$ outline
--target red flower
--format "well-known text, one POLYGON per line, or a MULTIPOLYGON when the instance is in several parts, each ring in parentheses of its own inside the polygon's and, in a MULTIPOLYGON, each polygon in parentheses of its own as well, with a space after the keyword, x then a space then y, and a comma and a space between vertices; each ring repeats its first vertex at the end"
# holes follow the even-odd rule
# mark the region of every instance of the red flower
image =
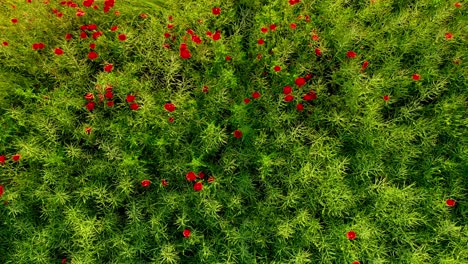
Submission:
POLYGON ((191 35, 195 34, 194 33, 194 31, 192 29, 188 29, 186 32, 191 35))
POLYGON ((316 92, 312 90, 304 96, 303 99, 307 101, 315 100, 317 97, 316 93, 314 93, 316 92))
POLYGON ((254 99, 258 99, 260 97, 260 93, 257 91, 255 91, 252 95, 252 96, 254 99))
POLYGON ((193 171, 191 171, 186 174, 186 179, 189 181, 195 181, 197 176, 196 175, 193 171))
POLYGON ((312 34, 312 38, 314 41, 318 41, 319 39, 318 35, 314 34, 313 36, 312 34))
POLYGON ((261 54, 257 54, 257 58, 259 61, 262 57, 262 55, 261 54))
POLYGON ((132 110, 136 110, 140 107, 139 106, 137 103, 134 103, 130 104, 131 111, 132 110))
POLYGON ((161 182, 164 187, 168 186, 167 180, 166 179, 162 179, 161 182))
POLYGON ((296 105, 297 110, 299 111, 303 111, 304 107, 303 104, 300 103, 296 105))
POLYGON ((99 31, 98 32, 94 32, 92 35, 93 39, 96 39, 102 35, 103 35, 103 32, 99 31))
POLYGON ((165 34, 164 32, 164 37, 167 38, 168 38, 170 37, 170 33, 166 32, 165 34))
POLYGON ((127 38, 125 34, 119 34, 118 36, 119 40, 124 41, 127 39, 127 38))
POLYGON ((11 18, 11 22, 15 24, 19 21, 18 20, 17 18, 13 18, 12 20, 11 18))
POLYGON ((277 30, 276 29, 276 25, 275 24, 271 24, 269 27, 271 31, 277 30))
POLYGON ((90 53, 89 51, 88 58, 92 60, 93 60, 97 58, 98 58, 98 54, 96 52, 92 51, 90 53))
POLYGON ((105 93, 105 97, 108 99, 112 99, 113 97, 113 93, 110 91, 108 91, 105 93))
POLYGON ((63 54, 63 50, 60 48, 56 48, 54 51, 55 54, 58 55, 62 55, 63 54))
POLYGON ((168 24, 167 27, 169 29, 171 29, 175 26, 172 24, 168 24))
POLYGON ((243 100, 245 104, 246 104, 250 103, 250 99, 248 98, 246 98, 243 100))
POLYGON ((168 121, 171 123, 175 122, 174 121, 174 118, 173 117, 169 117, 168 121))
POLYGON ((278 72, 281 70, 281 67, 279 66, 275 66, 274 69, 277 73, 278 72))
POLYGON ((142 181, 141 184, 143 187, 148 187, 150 184, 151 183, 150 180, 145 179, 145 180, 142 181))
POLYGON ((348 51, 346 54, 347 57, 350 58, 355 58, 356 57, 356 53, 353 51, 348 51))
POLYGON ((213 36, 213 40, 215 41, 219 40, 221 35, 220 36, 220 31, 216 31, 214 35, 213 36))
POLYGON ((285 86, 283 89, 283 93, 286 95, 291 93, 292 91, 292 87, 288 86, 285 86))
POLYGON ((462 5, 458 2, 457 2, 453 5, 457 8, 460 8, 461 6, 462 5))
POLYGON ((95 43, 91 43, 90 45, 90 49, 95 49, 96 45, 95 43))
POLYGON ((362 70, 366 69, 369 63, 368 61, 364 61, 362 65, 361 70, 362 70))
POLYGON ((448 39, 452 39, 453 38, 453 34, 449 32, 445 33, 445 38, 448 39))
POLYGON ((2 185, 0 185, 0 196, 1 198, 4 193, 4 186, 2 185))
POLYGON ((114 32, 115 31, 118 29, 118 26, 115 25, 111 27, 110 30, 114 32))
POLYGON ((315 52, 317 56, 321 56, 321 50, 319 48, 315 48, 315 52))
POLYGON ((312 78, 312 74, 307 74, 305 77, 306 80, 310 80, 312 78))
POLYGON ((233 134, 234 136, 234 137, 238 138, 238 139, 242 137, 243 133, 239 130, 235 130, 233 134))
POLYGON ((88 37, 86 32, 81 32, 80 34, 80 38, 83 39, 84 39, 88 37))
POLYGON ((87 100, 93 100, 94 99, 94 95, 92 93, 88 93, 83 97, 87 100))
POLYGON ((144 19, 148 17, 148 15, 144 13, 143 13, 139 15, 141 16, 140 17, 144 19))
POLYGON ((113 68, 113 64, 108 64, 104 66, 104 70, 107 72, 111 72, 113 68))
POLYGON ((164 106, 164 107, 167 111, 172 112, 176 109, 175 105, 171 103, 166 103, 164 106))
POLYGON ((198 44, 201 44, 202 42, 201 38, 200 37, 196 35, 192 35, 192 41, 198 44))
POLYGON ((299 87, 303 86, 306 82, 306 80, 304 78, 300 77, 298 77, 297 79, 296 77, 295 84, 299 87))
POLYGON ((208 179, 208 183, 210 183, 214 181, 215 179, 215 177, 214 176, 210 176, 208 179))
POLYGON ((191 54, 189 50, 187 49, 181 49, 180 51, 180 55, 182 59, 189 59, 191 56, 191 54))
POLYGON ((420 77, 422 77, 418 74, 413 74, 412 76, 413 80, 417 80, 416 81, 420 80, 420 77))
POLYGON ((230 56, 226 56, 226 60, 229 61, 231 60, 231 57, 230 56))
POLYGON ((4 164, 6 159, 5 155, 0 155, 0 163, 4 164))
POLYGON ((80 17, 85 15, 85 12, 81 11, 83 10, 78 9, 76 13, 76 16, 80 17))
POLYGON ((291 23, 290 26, 291 29, 296 29, 296 24, 295 23, 291 23))
POLYGON ((12 156, 12 160, 16 162, 20 160, 21 157, 20 154, 16 154, 12 156))
POLYGON ((195 191, 199 191, 202 190, 203 187, 202 182, 196 182, 193 187, 195 191))
POLYGON ((264 44, 264 40, 263 39, 259 39, 258 42, 259 45, 263 45, 264 44))
POLYGON ((294 96, 289 94, 290 95, 288 95, 283 99, 287 102, 289 102, 293 100, 294 98, 294 96))
POLYGON ((9 44, 9 43, 5 41, 1 44, 4 46, 8 46, 9 44))
POLYGON ((67 40, 70 40, 72 37, 73 36, 69 33, 68 32, 65 36, 66 41, 67 40))
POLYGON ((207 36, 211 37, 212 36, 212 32, 211 31, 207 31, 206 34, 207 36))
POLYGON ((219 15, 221 11, 222 10, 218 7, 214 7, 213 9, 212 7, 212 13, 215 15, 219 15))
POLYGON ((95 24, 91 24, 87 26, 87 29, 90 30, 96 30, 97 29, 97 25, 95 24))
POLYGON ((90 127, 86 127, 85 130, 85 132, 89 135, 91 132, 92 128, 90 127))
POLYGON ((360 262, 359 261, 356 261, 352 262, 352 264, 360 264, 360 262))
POLYGON ((202 91, 202 92, 207 93, 208 91, 208 86, 203 86, 202 91))
POLYGON ((456 202, 455 200, 451 199, 447 199, 446 202, 447 206, 451 207, 455 206, 456 202))
POLYGON ((127 95, 126 100, 126 101, 130 103, 134 101, 135 97, 134 95, 127 95))
POLYGON ((173 19, 173 17, 172 16, 168 16, 168 18, 171 22, 173 19))
POLYGON ((389 95, 385 95, 384 97, 383 95, 383 99, 386 101, 390 100, 389 99, 389 95))
POLYGON ((206 176, 205 175, 201 170, 198 174, 198 178, 202 179, 206 176))
POLYGON ((43 43, 38 43, 38 48, 40 49, 44 49, 45 48, 45 44, 43 43))
POLYGON ((112 107, 114 104, 114 102, 112 101, 108 101, 107 104, 107 106, 112 107))
POLYGON ((190 231, 189 229, 185 229, 183 232, 183 236, 185 237, 189 237, 191 232, 190 231))
POLYGON ((89 7, 93 4, 94 0, 86 0, 82 3, 83 5, 84 6, 89 7))
POLYGON ((262 27, 261 30, 261 32, 266 33, 268 32, 268 28, 264 27, 262 27))
POLYGON ((86 108, 90 111, 92 111, 94 109, 95 105, 95 103, 93 102, 89 102, 86 104, 86 108))
POLYGON ((350 240, 354 240, 356 237, 356 233, 354 231, 351 231, 347 232, 347 238, 350 240))

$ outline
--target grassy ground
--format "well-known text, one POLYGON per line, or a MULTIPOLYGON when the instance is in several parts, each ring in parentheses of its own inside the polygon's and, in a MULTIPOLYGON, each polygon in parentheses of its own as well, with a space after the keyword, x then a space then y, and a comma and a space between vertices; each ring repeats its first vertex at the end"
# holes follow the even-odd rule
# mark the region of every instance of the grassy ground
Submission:
POLYGON ((0 4, 0 140, 0 263, 298 263, 435 263, 468 264, 468 149, 466 4, 440 0, 323 0, 272 0, 98 1, 71 2, 7 1, 0 4))

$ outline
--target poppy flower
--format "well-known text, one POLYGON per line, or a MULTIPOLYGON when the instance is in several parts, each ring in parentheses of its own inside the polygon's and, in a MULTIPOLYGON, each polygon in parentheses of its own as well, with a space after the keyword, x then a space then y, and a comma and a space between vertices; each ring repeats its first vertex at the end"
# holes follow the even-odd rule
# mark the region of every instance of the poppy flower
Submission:
POLYGON ((356 57, 356 53, 353 51, 348 51, 346 54, 347 57, 350 58, 355 58, 356 57))
POLYGON ((310 80, 312 78, 312 74, 307 74, 305 77, 306 80, 310 80))
POLYGON ((208 86, 203 86, 202 91, 202 92, 207 93, 208 91, 208 86))
POLYGON ((206 34, 207 36, 212 37, 212 32, 211 31, 207 31, 206 34))
POLYGON ((86 0, 82 2, 83 6, 90 7, 91 7, 92 3, 93 5, 94 0, 86 0))
POLYGON ((359 261, 356 261, 352 262, 352 264, 360 264, 360 262, 359 261))
POLYGON ((168 186, 167 180, 166 179, 162 179, 161 182, 164 187, 168 186))
POLYGON ((170 103, 166 103, 164 106, 164 107, 167 111, 172 112, 176 109, 176 106, 174 104, 170 103))
POLYGON ((221 35, 220 36, 220 31, 216 31, 214 35, 213 36, 213 40, 215 41, 219 40, 221 35))
POLYGON ((120 34, 119 33, 118 38, 120 41, 125 41, 127 38, 125 34, 120 34))
POLYGON ((305 95, 304 95, 303 99, 307 101, 311 101, 316 99, 317 97, 316 93, 314 92, 316 91, 311 90, 313 91, 311 91, 305 95))
POLYGON ((86 108, 90 111, 92 111, 94 109, 95 105, 95 103, 93 102, 89 102, 86 104, 86 108))
POLYGON ((1 44, 4 46, 8 46, 9 44, 9 43, 5 41, 1 44))
POLYGON ((449 32, 445 33, 445 38, 448 39, 452 39, 453 38, 453 34, 449 32))
POLYGON ((118 26, 114 25, 115 26, 111 26, 110 30, 114 32, 115 31, 118 29, 118 26))
POLYGON ((319 48, 315 48, 315 53, 317 56, 321 56, 321 50, 319 48))
POLYGON ((76 16, 81 17, 85 15, 85 12, 81 11, 83 10, 78 9, 76 13, 76 16))
POLYGON ((262 27, 261 30, 261 32, 266 33, 268 32, 268 28, 264 27, 262 27))
POLYGON ((6 159, 5 155, 0 155, 0 163, 4 164, 6 159))
POLYGON ((294 96, 289 94, 290 95, 288 95, 283 99, 287 102, 289 102, 293 100, 294 98, 294 96))
POLYGON ((94 95, 92 93, 88 93, 83 97, 87 100, 93 100, 94 99, 94 95))
POLYGON ((455 200, 451 199, 447 199, 446 202, 447 206, 451 207, 455 206, 456 202, 455 200))
POLYGON ((172 123, 174 122, 174 118, 173 117, 169 117, 168 120, 171 124, 172 123))
POLYGON ((353 231, 349 231, 348 233, 347 231, 347 235, 346 233, 348 239, 350 240, 354 240, 356 237, 356 233, 353 231))
POLYGON ((389 95, 384 95, 386 96, 383 96, 384 101, 388 101, 389 99, 389 95))
POLYGON ((69 33, 68 32, 65 36, 66 41, 67 40, 70 40, 72 37, 73 36, 69 33))
POLYGON ((181 50, 180 51, 180 55, 182 59, 189 59, 191 56, 191 52, 190 54, 189 50, 185 49, 181 50))
POLYGON ((413 74, 412 77, 412 79, 417 81, 420 80, 421 76, 418 74, 413 74))
POLYGON ((201 38, 197 35, 192 35, 192 41, 198 44, 201 44, 202 42, 201 38))
POLYGON ((108 64, 104 66, 104 71, 109 72, 111 72, 113 68, 113 64, 108 64))
POLYGON ((12 160, 16 162, 20 160, 21 157, 20 154, 16 154, 12 156, 12 160))
POLYGON ((172 24, 168 24, 167 27, 169 29, 171 29, 175 26, 172 24))
POLYGON ((243 100, 245 104, 251 103, 249 102, 252 101, 248 98, 246 98, 243 100))
POLYGON ((362 65, 361 70, 365 70, 367 67, 369 63, 368 61, 364 61, 362 65))
POLYGON ((319 39, 318 35, 314 34, 313 36, 312 34, 312 38, 314 41, 318 41, 319 39))
POLYGON ((90 53, 89 51, 88 57, 90 60, 94 60, 94 59, 98 58, 98 54, 96 52, 92 51, 90 53))
POLYGON ((97 25, 95 24, 91 24, 87 26, 87 29, 93 31, 91 30, 96 30, 97 29, 97 25))
POLYGON ((112 99, 113 97, 113 93, 110 91, 109 91, 105 93, 105 97, 108 99, 112 99))
POLYGON ((214 181, 215 179, 215 177, 214 176, 210 176, 208 179, 208 183, 210 183, 214 181))
POLYGON ((201 179, 203 179, 205 176, 205 174, 201 171, 199 172, 197 177, 201 179))
POLYGON ((91 43, 90 45, 90 49, 95 49, 96 45, 95 43, 91 43))
POLYGON ((243 133, 239 130, 235 130, 233 133, 234 137, 238 138, 238 139, 242 137, 243 133))
POLYGON ((269 27, 271 31, 277 30, 276 29, 276 25, 275 24, 271 24, 269 27))
POLYGON ((226 61, 230 61, 231 59, 231 57, 230 56, 226 56, 226 61))
POLYGON ((292 87, 288 86, 285 86, 283 89, 283 94, 285 94, 286 95, 291 93, 292 91, 292 87))
POLYGON ((196 182, 193 187, 195 191, 199 191, 202 190, 203 187, 202 182, 196 182))
POLYGON ((457 2, 453 5, 457 8, 461 8, 461 4, 458 2, 457 2))
POLYGON ((62 17, 63 15, 63 13, 59 12, 58 14, 57 12, 57 17, 62 17))
POLYGON ((15 24, 19 21, 18 20, 17 18, 13 18, 12 20, 11 18, 11 22, 14 24, 15 24))
POLYGON ((166 32, 165 34, 164 32, 164 37, 167 38, 169 38, 171 36, 170 33, 166 32))
POLYGON ((290 26, 291 29, 296 29, 296 24, 295 23, 291 23, 290 26))
POLYGON ((218 7, 214 7, 213 9, 212 7, 212 13, 215 15, 219 15, 221 11, 222 10, 218 7))
POLYGON ((132 103, 131 105, 130 103, 130 109, 133 110, 137 110, 139 107, 140 106, 136 103, 132 103))
POLYGON ((127 95, 126 100, 126 101, 130 103, 134 101, 135 97, 134 95, 127 95))
POLYGON ((274 69, 277 73, 278 72, 281 70, 281 67, 279 66, 275 66, 274 69))
POLYGON ((62 55, 64 53, 62 49, 60 48, 56 48, 54 51, 55 54, 58 55, 62 55))
POLYGON ((260 93, 257 91, 255 91, 252 95, 252 96, 254 99, 258 99, 260 97, 260 93))
POLYGON ((111 107, 115 104, 114 103, 113 101, 109 101, 105 104, 107 104, 107 106, 111 107))
POLYGON ((0 197, 2 197, 4 193, 4 186, 2 185, 0 185, 0 197))
POLYGON ((141 183, 141 185, 144 187, 148 187, 150 184, 151 183, 150 180, 144 179, 146 180, 142 180, 141 183))
POLYGON ((189 229, 185 229, 183 232, 183 236, 185 237, 189 237, 191 232, 189 229))
POLYGON ((299 87, 303 86, 306 82, 306 80, 304 78, 300 77, 298 77, 297 79, 296 77, 295 84, 299 87))
POLYGON ((262 57, 262 55, 261 54, 257 54, 257 58, 259 61, 262 57))
POLYGON ((303 111, 304 109, 304 108, 303 104, 300 103, 296 105, 297 110, 299 111, 303 111))
POLYGON ((259 45, 263 45, 264 44, 264 40, 263 39, 259 39, 258 42, 259 45))
POLYGON ((186 32, 191 35, 195 34, 194 33, 194 31, 192 29, 188 29, 186 32))
POLYGON ((44 49, 45 48, 45 44, 43 43, 38 43, 38 49, 44 49))
POLYGON ((100 31, 96 31, 98 32, 94 32, 92 35, 93 39, 96 39, 102 35, 104 34, 100 31))
POLYGON ((88 37, 86 32, 81 32, 80 34, 80 38, 83 39, 84 39, 88 37))
POLYGON ((89 135, 91 132, 92 128, 90 127, 86 127, 85 129, 85 133, 87 133, 89 135))
POLYGON ((195 181, 197 176, 196 175, 193 171, 191 171, 186 174, 186 179, 189 181, 195 181))

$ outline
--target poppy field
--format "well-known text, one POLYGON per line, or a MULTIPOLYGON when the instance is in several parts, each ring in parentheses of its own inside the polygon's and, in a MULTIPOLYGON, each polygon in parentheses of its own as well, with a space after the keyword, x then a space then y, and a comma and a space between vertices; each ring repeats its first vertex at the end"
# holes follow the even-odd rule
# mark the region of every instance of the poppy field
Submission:
POLYGON ((337 263, 342 264, 425 263, 468 264, 468 92, 466 58, 468 48, 466 34, 467 3, 448 0, 222 0, 171 0, 87 0, 81 1, 7 0, 0 2, 0 264, 189 263, 337 263))

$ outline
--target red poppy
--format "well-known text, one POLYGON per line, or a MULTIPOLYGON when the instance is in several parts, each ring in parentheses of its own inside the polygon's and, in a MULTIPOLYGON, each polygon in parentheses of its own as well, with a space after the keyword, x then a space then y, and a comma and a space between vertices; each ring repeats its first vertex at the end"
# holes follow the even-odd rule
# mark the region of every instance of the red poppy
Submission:
POLYGON ((114 104, 114 102, 112 101, 108 101, 107 104, 107 106, 112 107, 114 104))
POLYGON ((275 66, 274 69, 277 73, 278 72, 281 70, 281 67, 279 66, 275 66))
POLYGON ((169 117, 168 120, 171 124, 172 123, 174 122, 174 118, 173 117, 169 117))
POLYGON ((118 29, 118 26, 114 25, 115 26, 111 26, 110 30, 114 32, 115 31, 118 29))
POLYGON ((384 97, 383 95, 383 99, 386 101, 390 100, 389 99, 389 95, 385 95, 384 97))
POLYGON ((72 38, 72 34, 68 33, 65 35, 65 39, 68 40, 70 40, 72 38))
POLYGON ((360 262, 359 261, 356 261, 352 262, 352 264, 360 264, 360 262))
POLYGON ((15 24, 19 21, 18 20, 17 18, 13 18, 12 20, 11 18, 11 22, 15 24))
POLYGON ((125 34, 119 34, 118 36, 119 40, 124 41, 127 39, 127 38, 125 34))
POLYGON ((350 58, 355 58, 356 57, 356 53, 353 51, 348 51, 346 54, 347 57, 350 58))
POLYGON ((91 7, 92 3, 93 5, 94 0, 86 0, 82 2, 83 6, 90 7, 91 7))
POLYGON ((87 30, 87 25, 82 25, 81 24, 80 29, 84 31, 85 30, 87 30))
POLYGON ((252 101, 248 98, 246 98, 243 100, 245 104, 251 103, 249 102, 252 101))
POLYGON ((180 51, 180 55, 182 59, 189 59, 191 56, 191 52, 190 54, 189 50, 185 49, 181 50, 180 51))
POLYGON ((311 90, 313 91, 311 91, 305 95, 304 95, 303 99, 307 101, 311 101, 316 99, 317 97, 316 93, 314 92, 316 91, 311 90))
POLYGON ((140 106, 136 103, 132 103, 131 105, 130 103, 130 109, 133 110, 137 110, 139 107, 140 106))
POLYGON ((457 8, 461 8, 461 4, 458 2, 457 2, 453 5, 457 8))
POLYGON ((139 15, 141 16, 140 17, 144 19, 148 17, 148 15, 144 13, 143 13, 139 15))
POLYGON ((303 86, 306 82, 306 80, 304 78, 300 77, 298 77, 297 79, 296 77, 295 84, 299 87, 303 86))
POLYGON ((95 43, 91 43, 90 45, 90 49, 95 49, 96 45, 95 43))
POLYGON ((257 58, 259 61, 262 57, 262 55, 261 54, 257 54, 257 58))
POLYGON ((4 186, 2 185, 0 185, 0 196, 1 198, 4 193, 4 186))
POLYGON ((92 111, 94 109, 95 105, 95 103, 93 102, 89 102, 86 104, 86 108, 90 111, 92 111))
POLYGON ((57 17, 62 17, 63 15, 63 13, 59 12, 58 14, 57 12, 57 17))
POLYGON ((12 156, 12 160, 16 162, 20 160, 21 157, 20 154, 16 154, 12 156))
POLYGON ((198 178, 202 179, 206 176, 205 175, 201 170, 198 174, 198 178))
POLYGON ((291 29, 296 29, 296 24, 295 23, 291 23, 290 26, 291 29))
POLYGON ((197 176, 196 175, 193 171, 191 171, 186 174, 186 179, 189 181, 195 181, 197 176))
POLYGON ((98 58, 98 54, 96 52, 92 51, 90 53, 89 51, 88 58, 92 60, 93 60, 97 58, 98 58))
POLYGON ((208 179, 208 183, 210 183, 214 181, 215 179, 215 177, 214 176, 210 176, 208 179))
POLYGON ((4 46, 8 46, 9 44, 9 43, 5 41, 1 44, 4 46))
POLYGON ((315 48, 315 53, 317 56, 321 56, 321 50, 319 48, 315 48))
POLYGON ((92 129, 91 127, 86 127, 85 129, 85 133, 90 134, 92 129))
POLYGON ((171 36, 170 33, 166 32, 165 34, 164 32, 164 37, 167 38, 169 38, 171 36))
POLYGON ((262 27, 261 30, 261 32, 266 33, 268 32, 268 28, 264 27, 262 27))
POLYGON ((362 70, 366 69, 369 63, 368 61, 364 61, 362 65, 361 70, 362 70))
POLYGON ((259 39, 258 42, 259 45, 263 45, 264 44, 264 40, 263 39, 259 39))
POLYGON ((169 29, 171 29, 175 26, 172 24, 168 24, 167 27, 169 29))
POLYGON ((168 186, 167 180, 166 179, 162 179, 161 182, 164 187, 168 186))
POLYGON ((219 40, 221 35, 220 36, 220 31, 216 31, 214 35, 213 36, 213 40, 215 41, 219 40))
POLYGON ((95 24, 91 24, 87 26, 87 29, 90 30, 96 30, 97 29, 97 25, 95 24))
POLYGON ((201 44, 202 42, 201 38, 197 35, 192 35, 192 41, 198 44, 201 44))
POLYGON ((110 85, 106 85, 106 89, 105 87, 106 92, 111 91, 112 91, 113 87, 110 85))
POLYGON ((94 32, 92 35, 93 39, 96 39, 102 35, 103 35, 103 33, 99 31, 98 32, 94 32))
POLYGON ((164 46, 163 47, 167 49, 171 48, 170 47, 170 45, 166 43, 162 45, 164 46))
POLYGON ((108 91, 105 93, 105 97, 108 99, 112 99, 113 97, 113 93, 110 91, 108 91))
POLYGON ((56 48, 54 51, 55 54, 58 55, 62 55, 64 53, 62 49, 60 48, 56 48))
POLYGON ((269 27, 271 31, 277 30, 276 29, 276 25, 275 24, 271 24, 269 27))
POLYGON ((446 202, 447 206, 451 207, 455 206, 456 202, 455 200, 451 199, 447 199, 446 202))
POLYGON ((44 49, 45 48, 45 44, 43 43, 38 43, 38 48, 40 49, 44 49))
POLYGON ((312 38, 314 41, 318 41, 319 39, 318 35, 314 34, 313 36, 312 34, 312 38))
POLYGON ((258 99, 260 97, 260 93, 257 91, 255 91, 252 95, 252 96, 254 99, 258 99))
POLYGON ((230 56, 226 56, 226 60, 229 61, 231 60, 231 57, 230 56))
POLYGON ((185 237, 189 237, 191 232, 189 229, 185 229, 183 232, 183 236, 185 237))
POLYGON ((85 12, 81 11, 83 10, 78 9, 76 13, 76 16, 81 17, 85 15, 85 12))
POLYGON ((421 76, 418 74, 413 74, 412 77, 412 79, 417 81, 420 80, 421 76))
POLYGON ((234 137, 238 138, 238 139, 242 137, 243 133, 239 130, 235 130, 233 134, 234 136, 234 137))
POLYGON ((354 231, 351 231, 347 232, 347 238, 350 240, 354 240, 356 237, 356 233, 354 231))
POLYGON ((286 95, 291 93, 292 91, 292 87, 288 86, 285 86, 283 89, 283 94, 285 94, 286 95))
POLYGON ((94 95, 92 93, 88 93, 83 97, 87 100, 93 100, 94 99, 94 95))
POLYGON ((193 187, 195 191, 199 191, 202 190, 203 187, 202 182, 196 182, 193 187))
POLYGON ((113 64, 108 64, 104 66, 104 70, 107 72, 111 72, 113 68, 113 64))
POLYGON ((134 101, 135 97, 134 95, 127 95, 126 100, 126 101, 130 103, 134 101))
POLYGON ((164 106, 164 107, 167 111, 172 112, 176 109, 176 106, 174 104, 170 103, 166 103, 164 106))
POLYGON ((305 77, 306 80, 310 80, 312 78, 312 74, 307 74, 305 77))
POLYGON ((173 17, 172 16, 168 16, 168 18, 171 22, 173 19, 173 17))
POLYGON ((3 163, 1 164, 5 163, 6 158, 5 155, 0 155, 0 163, 3 163))
POLYGON ((311 16, 307 15, 305 17, 306 22, 310 22, 310 17, 311 16))
POLYGON ((81 32, 80 34, 80 38, 83 39, 84 39, 88 37, 86 32, 81 32))
POLYGON ((203 86, 202 91, 202 92, 207 93, 208 91, 208 86, 203 86))
POLYGON ((206 34, 207 36, 211 37, 212 36, 212 32, 211 31, 207 31, 206 34))
POLYGON ((453 34, 449 32, 445 33, 445 38, 448 39, 452 39, 453 38, 453 34))
POLYGON ((213 9, 212 7, 212 13, 215 15, 219 15, 221 11, 222 10, 218 7, 214 7, 213 9))
POLYGON ((186 32, 191 35, 195 34, 194 33, 194 31, 192 29, 188 29, 186 32))
POLYGON ((289 102, 293 100, 294 98, 294 96, 289 94, 290 95, 285 96, 284 100, 287 102, 289 102))
POLYGON ((300 103, 296 105, 297 110, 299 111, 303 111, 304 107, 303 104, 300 103))
POLYGON ((142 180, 141 185, 144 187, 148 187, 150 184, 151 183, 150 180, 144 179, 146 180, 142 180))

